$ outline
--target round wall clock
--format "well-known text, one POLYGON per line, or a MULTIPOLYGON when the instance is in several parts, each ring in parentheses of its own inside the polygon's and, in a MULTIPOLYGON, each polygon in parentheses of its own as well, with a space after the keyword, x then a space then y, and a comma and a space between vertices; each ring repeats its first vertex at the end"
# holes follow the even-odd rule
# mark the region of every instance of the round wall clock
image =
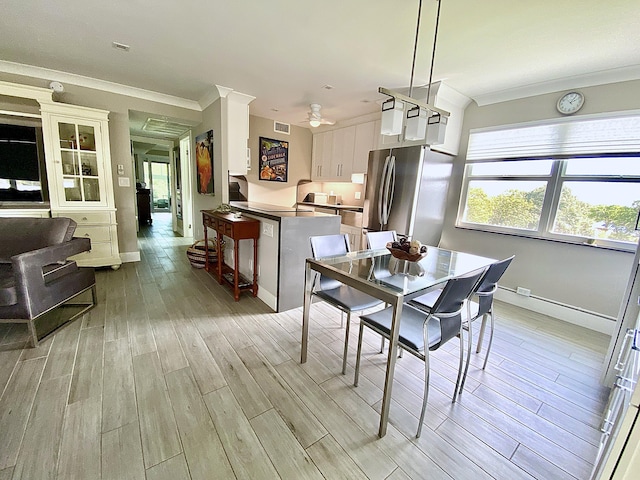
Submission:
POLYGON ((560 97, 557 102, 557 109, 561 114, 568 115, 573 114, 580 110, 584 103, 584 95, 579 92, 573 91, 565 94, 560 97))

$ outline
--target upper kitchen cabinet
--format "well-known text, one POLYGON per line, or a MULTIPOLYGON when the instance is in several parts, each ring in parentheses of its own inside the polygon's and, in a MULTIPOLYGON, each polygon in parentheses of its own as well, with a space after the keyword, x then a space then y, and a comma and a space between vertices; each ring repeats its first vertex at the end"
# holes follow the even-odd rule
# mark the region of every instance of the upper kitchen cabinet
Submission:
POLYGON ((114 196, 109 143, 108 112, 106 111, 55 103, 48 103, 41 106, 43 133, 45 147, 46 165, 52 217, 62 216, 74 219, 78 225, 76 235, 92 239, 92 250, 74 257, 80 266, 119 266, 121 262, 118 251, 116 212, 114 196))
MULTIPOLYGON (((222 163, 223 165, 222 169, 232 175, 247 175, 250 160, 247 153, 249 134, 249 103, 255 99, 255 97, 234 91, 228 91, 223 98, 221 106, 222 121, 223 125, 222 129, 223 137, 222 147, 223 155, 222 163)), ((228 193, 223 191, 223 202, 228 204, 228 198, 224 198, 228 193)), ((221 89, 225 87, 217 87, 221 89)))
POLYGON ((318 133, 313 135, 312 154, 312 180, 317 181, 323 181, 331 179, 331 168, 333 149, 333 141, 334 131, 328 131, 326 132, 318 133))
POLYGON ((312 168, 312 181, 326 181, 351 182, 351 173, 366 173, 369 151, 376 149, 375 121, 365 123, 314 134, 313 139, 312 168))
POLYGON ((352 169, 352 173, 367 173, 369 152, 376 149, 376 138, 375 121, 355 125, 355 142, 352 169))
POLYGON ((352 170, 355 141, 355 126, 345 127, 333 131, 333 139, 331 165, 331 178, 335 181, 350 181, 352 170))

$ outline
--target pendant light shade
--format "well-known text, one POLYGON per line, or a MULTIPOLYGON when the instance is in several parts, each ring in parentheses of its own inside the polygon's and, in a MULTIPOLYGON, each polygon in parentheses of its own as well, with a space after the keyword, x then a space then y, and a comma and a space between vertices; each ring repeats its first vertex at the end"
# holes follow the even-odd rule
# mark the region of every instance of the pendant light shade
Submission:
POLYGON ((382 104, 381 135, 398 135, 402 133, 404 116, 403 111, 406 103, 409 107, 407 113, 404 139, 414 141, 421 141, 427 137, 427 144, 440 144, 444 142, 444 135, 447 119, 450 113, 434 106, 429 103, 435 57, 440 12, 441 0, 436 0, 437 6, 435 29, 426 101, 417 100, 412 97, 414 76, 420 26, 420 20, 422 8, 422 0, 419 1, 416 30, 408 97, 383 87, 378 88, 378 92, 393 97, 382 104))
POLYGON ((417 106, 407 111, 405 135, 405 139, 415 141, 424 139, 427 129, 428 114, 427 110, 417 106))
POLYGON ((436 113, 428 118, 427 130, 426 135, 426 143, 430 145, 439 145, 444 143, 445 139, 446 128, 448 120, 448 118, 437 113, 436 113))
POLYGON ((402 133, 404 110, 404 103, 393 98, 392 98, 382 103, 381 128, 381 135, 398 135, 402 133))

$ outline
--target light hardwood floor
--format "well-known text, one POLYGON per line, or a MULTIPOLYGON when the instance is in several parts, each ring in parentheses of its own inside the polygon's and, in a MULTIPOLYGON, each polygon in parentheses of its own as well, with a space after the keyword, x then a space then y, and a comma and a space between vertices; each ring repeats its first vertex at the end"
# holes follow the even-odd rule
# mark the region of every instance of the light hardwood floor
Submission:
MULTIPOLYGON (((379 337, 366 333, 359 388, 352 387, 355 348, 351 348, 348 375, 340 375, 343 334, 338 311, 321 303, 313 304, 308 364, 299 364, 301 309, 276 314, 245 292, 236 304, 228 288, 220 286, 206 272, 189 266, 184 239, 174 236, 162 216, 154 215, 154 226, 144 228, 139 241, 143 261, 97 272, 99 306, 48 338, 36 349, 22 348, 28 337, 23 325, 0 325, 0 479, 236 479, 409 479, 586 479, 597 451, 599 419, 609 390, 597 384, 608 337, 504 304, 497 304, 497 331, 489 366, 482 372, 482 356, 474 354, 464 395, 455 405, 450 400, 456 373, 456 341, 432 354, 432 386, 422 438, 414 439, 422 394, 423 364, 408 354, 398 361, 389 429, 384 439, 376 438, 386 358, 378 353, 379 337)), ((356 346, 357 328, 353 328, 352 346, 356 346)))

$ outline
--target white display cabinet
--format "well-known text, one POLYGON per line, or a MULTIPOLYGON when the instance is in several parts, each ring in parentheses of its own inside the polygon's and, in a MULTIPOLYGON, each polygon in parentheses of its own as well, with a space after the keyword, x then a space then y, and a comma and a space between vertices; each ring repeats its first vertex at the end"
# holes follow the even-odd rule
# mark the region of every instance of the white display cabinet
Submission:
POLYGON ((108 112, 101 110, 63 104, 47 103, 41 106, 42 119, 51 209, 51 217, 69 217, 77 222, 76 236, 91 238, 92 250, 74 257, 80 266, 110 266, 116 269, 121 263, 118 246, 117 228, 109 143, 108 112))

